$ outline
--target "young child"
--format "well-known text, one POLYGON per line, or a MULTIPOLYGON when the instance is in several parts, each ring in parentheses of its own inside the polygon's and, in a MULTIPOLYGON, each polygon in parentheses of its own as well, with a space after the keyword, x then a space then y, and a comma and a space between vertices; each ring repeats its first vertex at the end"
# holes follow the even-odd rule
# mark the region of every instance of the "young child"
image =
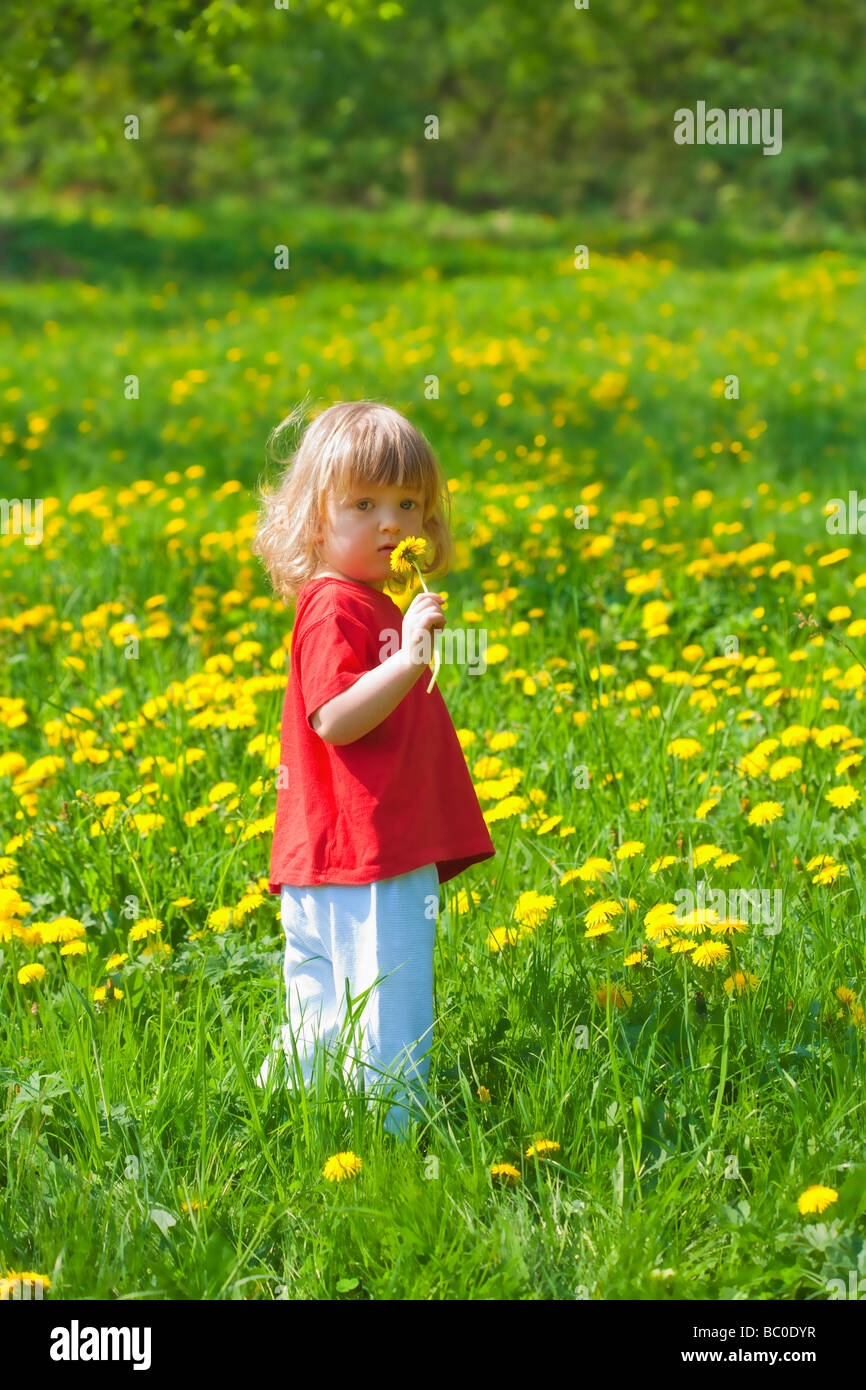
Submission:
MULTIPOLYGON (((316 1048, 333 1049, 351 1009, 348 1028, 358 1039, 366 1093, 396 1093, 384 1127, 403 1138, 414 1099, 405 1081, 424 1096, 433 1028, 433 953, 440 884, 495 853, 451 718, 437 684, 427 693, 428 669, 419 656, 433 647, 433 630, 444 627, 441 594, 420 592, 403 614, 384 588, 403 592, 412 580, 392 573, 389 551, 409 535, 427 539, 434 551, 428 571, 447 570, 453 554, 448 486, 426 438, 396 411, 377 402, 336 403, 312 420, 278 485, 261 491, 262 510, 254 545, 280 598, 296 600, 289 676, 282 714, 277 803, 269 873, 269 892, 280 895, 286 946, 284 969, 288 1023, 282 1030, 282 1049, 293 1075, 293 1039, 305 1086, 312 1079, 316 1048)), ((279 1043, 259 1072, 258 1085, 266 1086, 279 1043)), ((276 427, 269 444, 295 419, 296 411, 276 427)))

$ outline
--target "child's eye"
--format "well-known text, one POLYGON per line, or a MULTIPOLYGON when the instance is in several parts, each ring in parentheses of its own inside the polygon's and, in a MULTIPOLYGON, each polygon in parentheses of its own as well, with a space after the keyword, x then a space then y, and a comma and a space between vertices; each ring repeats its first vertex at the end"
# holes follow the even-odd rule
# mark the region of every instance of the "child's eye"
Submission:
MULTIPOLYGON (((403 499, 400 506, 403 506, 404 502, 408 501, 410 508, 417 508, 418 504, 412 499, 403 499)), ((368 501, 372 505, 371 499, 363 499, 357 503, 358 508, 365 507, 365 505, 368 501)))

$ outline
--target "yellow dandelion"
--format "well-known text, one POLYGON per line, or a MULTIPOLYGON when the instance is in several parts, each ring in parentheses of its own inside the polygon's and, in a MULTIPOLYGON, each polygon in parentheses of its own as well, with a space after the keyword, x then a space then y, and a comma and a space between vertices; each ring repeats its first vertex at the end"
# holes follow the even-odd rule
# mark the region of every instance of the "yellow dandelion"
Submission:
POLYGON ((824 867, 812 878, 811 883, 822 886, 826 886, 835 882, 838 877, 847 875, 849 871, 844 865, 836 864, 831 864, 824 867))
POLYGON ((714 861, 714 868, 724 868, 729 867, 735 863, 740 861, 740 856, 734 853, 729 852, 719 855, 714 861))
POLYGON ((694 950, 698 947, 699 943, 688 938, 681 938, 672 942, 670 948, 671 954, 685 954, 694 950))
POLYGON ((810 1186, 798 1199, 798 1207, 801 1214, 807 1214, 815 1212, 821 1213, 830 1205, 838 1200, 838 1192, 834 1189, 820 1185, 810 1186))
POLYGON ((681 928, 687 928, 694 931, 706 931, 708 927, 720 920, 718 915, 713 908, 695 908, 688 912, 677 915, 677 926, 681 928))
POLYGON ((478 1089, 477 1094, 479 1099, 482 1103, 487 1104, 490 1102, 490 1092, 488 1088, 482 1085, 478 1089))
POLYGON ((560 1150, 561 1147, 559 1142, 541 1139, 536 1141, 526 1150, 525 1157, 528 1158, 535 1156, 542 1159, 549 1157, 553 1150, 560 1150))
POLYGON ((845 726, 841 725, 832 725, 822 730, 813 731, 814 742, 821 748, 829 747, 851 737, 853 732, 845 726))
POLYGON ((711 810, 719 804, 719 798, 708 798, 700 803, 695 813, 697 819, 704 819, 711 810))
POLYGON ((591 927, 602 921, 607 921, 611 918, 623 914, 623 909, 620 903, 614 900, 605 900, 590 906, 584 915, 588 926, 591 927))
POLYGON ((698 868, 709 861, 715 859, 723 853, 721 847, 711 844, 698 846, 693 850, 692 863, 694 868, 698 868))
POLYGON ((702 750, 702 745, 697 739, 686 737, 673 739, 667 746, 666 752, 670 755, 683 760, 688 760, 702 750))
POLYGON ((539 895, 534 889, 521 894, 518 899, 513 912, 515 920, 526 926, 536 926, 544 922, 555 903, 555 897, 551 895, 539 895))
POLYGON ((46 972, 45 967, 39 963, 32 963, 19 968, 17 976, 18 980, 21 985, 26 985, 40 980, 45 976, 46 972))
POLYGON ((64 957, 82 955, 86 954, 87 948, 86 944, 81 941, 71 941, 60 948, 60 955, 64 957))
POLYGON ((622 844, 616 852, 616 857, 619 861, 634 857, 645 849, 645 843, 636 840, 634 841, 627 841, 622 844))
POLYGON ((730 953, 730 948, 722 943, 714 941, 707 941, 699 945, 692 954, 693 964, 704 967, 711 967, 725 960, 730 953))
POLYGON ((724 982, 723 987, 728 995, 732 994, 735 989, 737 993, 752 991, 759 985, 759 978, 751 974, 737 971, 724 982))
POLYGON ((24 1298, 32 1297, 32 1286, 36 1286, 37 1292, 36 1296, 40 1297, 43 1291, 51 1288, 51 1281, 48 1276, 34 1271, 16 1271, 12 1269, 7 1269, 4 1275, 0 1276, 0 1301, 22 1296, 22 1288, 27 1288, 27 1293, 23 1294, 24 1298))
POLYGON ((106 985, 94 988, 93 995, 94 1000, 102 1003, 111 1002, 124 998, 123 992, 115 987, 110 977, 109 977, 106 985))
POLYGON ((833 856, 824 854, 818 854, 809 860, 805 865, 806 871, 811 872, 820 866, 831 865, 835 862, 833 856))
POLYGON ((613 868, 612 862, 606 858, 596 857, 590 857, 581 867, 569 872, 575 876, 586 882, 601 881, 602 875, 611 872, 613 868))
POLYGON ((491 1178, 512 1185, 520 1181, 520 1171, 512 1165, 507 1163, 491 1165, 490 1172, 491 1178))
POLYGON ((782 780, 802 768, 802 760, 795 756, 788 756, 777 760, 769 767, 769 774, 772 780, 777 781, 782 780))
POLYGON ((630 990, 604 984, 596 990, 596 1000, 603 1009, 609 1002, 612 1007, 624 1008, 631 1004, 634 995, 630 990))
POLYGON ((164 925, 161 920, 152 918, 143 918, 134 924, 130 930, 128 936, 130 941, 136 941, 145 937, 149 934, 158 932, 162 930, 164 925))
POLYGON ((339 1182, 355 1176, 362 1170, 362 1159, 350 1151, 342 1151, 328 1158, 323 1169, 323 1176, 330 1181, 335 1181, 339 1182))
POLYGON ((677 856, 668 855, 660 857, 653 862, 651 866, 650 872, 655 873, 662 871, 677 862, 677 856))
MULTIPOLYGON (((407 537, 395 547, 390 556, 390 567, 395 574, 410 573, 410 567, 415 569, 425 593, 430 592, 413 557, 423 556, 427 548, 427 541, 418 537, 407 537)), ((428 694, 436 681, 441 663, 441 653, 434 645, 433 672, 427 688, 428 694)))
POLYGON ((825 794, 825 800, 836 809, 848 809, 860 796, 859 789, 848 786, 833 788, 825 794))
POLYGON ((786 747, 796 746, 806 742, 812 737, 811 728, 800 725, 790 725, 781 735, 781 742, 786 747))
POLYGON ((647 947, 642 945, 639 949, 628 954, 624 959, 623 963, 624 967, 630 967, 638 965, 647 966, 651 965, 651 957, 647 947))
POLYGON ((508 927, 498 927, 491 930, 487 938, 486 944, 492 953, 498 953, 507 946, 513 946, 520 938, 521 934, 520 930, 508 927))
POLYGON ((612 933, 616 930, 615 924, 609 920, 605 919, 597 922, 590 926, 584 933, 584 938, 594 938, 605 934, 612 933))
POLYGON ((850 556, 851 552, 849 548, 838 548, 819 558, 818 563, 819 567, 824 567, 833 565, 850 556))
POLYGON ((760 802, 753 807, 748 816, 748 822, 752 825, 762 825, 772 822, 783 814, 784 807, 780 803, 772 801, 760 802))
POLYGON ((742 933, 748 931, 749 925, 747 921, 737 918, 722 918, 717 922, 708 924, 711 934, 716 935, 731 935, 735 932, 742 933))

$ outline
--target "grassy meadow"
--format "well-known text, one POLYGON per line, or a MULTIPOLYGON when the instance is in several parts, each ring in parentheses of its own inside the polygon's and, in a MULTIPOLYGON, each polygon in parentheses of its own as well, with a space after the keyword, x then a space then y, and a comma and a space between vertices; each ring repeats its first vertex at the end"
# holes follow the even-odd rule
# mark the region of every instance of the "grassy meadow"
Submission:
POLYGON ((43 500, 43 539, 0 534, 0 1278, 42 1277, 47 1298, 260 1299, 825 1299, 866 1274, 866 916, 862 899, 866 562, 863 536, 827 530, 831 503, 864 483, 866 262, 861 245, 752 244, 720 229, 591 227, 518 214, 463 215, 441 207, 251 209, 226 201, 180 209, 120 207, 83 194, 60 200, 3 196, 5 326, 0 331, 0 495, 43 500), (450 625, 487 632, 487 669, 480 678, 445 662, 438 676, 498 853, 442 887, 436 949, 435 1105, 405 1144, 395 1143, 335 1070, 304 1095, 253 1084, 284 1011, 279 903, 266 889, 292 610, 274 598, 251 548, 268 431, 307 392, 314 401, 383 399, 426 432, 450 480, 458 564, 440 581, 450 625), (780 920, 749 921, 709 904, 737 889, 780 894, 780 920), (708 905, 680 912, 676 895, 704 884, 708 905), (273 269, 278 245, 290 248, 289 269, 273 269))

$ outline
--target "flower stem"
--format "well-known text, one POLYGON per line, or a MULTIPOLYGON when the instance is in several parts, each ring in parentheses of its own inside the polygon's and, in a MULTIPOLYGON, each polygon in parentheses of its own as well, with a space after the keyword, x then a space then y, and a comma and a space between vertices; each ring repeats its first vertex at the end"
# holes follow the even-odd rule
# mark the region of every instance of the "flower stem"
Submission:
MULTIPOLYGON (((426 691, 429 694, 437 678, 441 663, 441 655, 435 646, 435 632, 434 637, 433 673, 426 691)), ((426 594, 430 592, 425 583, 423 576, 414 561, 412 561, 413 565, 417 573, 422 586, 426 594)))

